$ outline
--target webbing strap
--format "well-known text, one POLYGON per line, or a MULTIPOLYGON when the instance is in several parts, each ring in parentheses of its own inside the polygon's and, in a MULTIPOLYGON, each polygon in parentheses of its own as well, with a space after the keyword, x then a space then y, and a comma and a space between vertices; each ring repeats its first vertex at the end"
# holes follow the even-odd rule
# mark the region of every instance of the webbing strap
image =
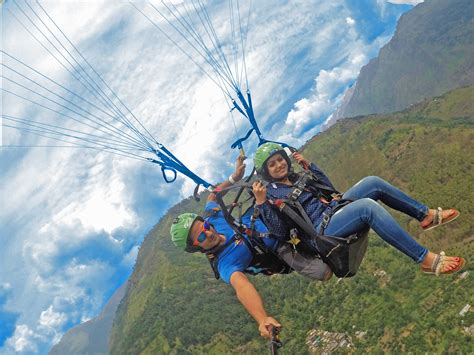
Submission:
POLYGON ((247 97, 248 103, 245 99, 241 91, 237 89, 237 96, 242 104, 247 115, 246 115, 255 131, 260 141, 262 139, 262 135, 257 123, 254 115, 253 108, 251 105, 251 98, 250 93, 251 92, 247 91, 247 97))
POLYGON ((321 190, 330 192, 332 194, 340 194, 340 192, 336 190, 332 187, 324 184, 319 183, 320 179, 311 171, 309 170, 305 170, 298 175, 300 175, 297 181, 294 185, 295 187, 295 185, 301 189, 304 189, 305 187, 314 188, 321 190))
MULTIPOLYGON (((292 219, 303 231, 311 237, 316 237, 318 234, 312 223, 308 223, 306 219, 298 214, 295 210, 288 205, 287 201, 281 199, 276 201, 270 200, 268 201, 274 205, 282 212, 292 219)), ((309 219, 306 213, 303 214, 309 219)))
POLYGON ((256 170, 255 167, 252 170, 252 171, 246 179, 245 179, 243 184, 241 183, 237 185, 241 187, 240 188, 235 198, 234 199, 233 203, 230 208, 229 212, 231 215, 234 208, 234 206, 238 201, 245 188, 251 188, 251 186, 249 183, 256 170))
POLYGON ((292 201, 291 200, 290 205, 295 207, 308 225, 313 226, 313 224, 311 220, 308 215, 299 201, 292 201))
POLYGON ((254 130, 254 128, 251 128, 244 137, 240 138, 233 143, 232 142, 231 149, 239 148, 240 150, 243 146, 242 145, 243 142, 249 138, 251 134, 254 130))
POLYGON ((296 202, 301 194, 304 190, 305 189, 307 184, 307 180, 310 178, 308 174, 304 174, 300 176, 300 177, 293 186, 293 188, 290 194, 289 195, 289 200, 296 202))
POLYGON ((309 217, 299 201, 291 201, 287 199, 280 199, 275 201, 269 200, 270 203, 275 206, 295 222, 297 226, 301 228, 310 238, 315 238, 324 235, 324 232, 333 214, 350 203, 354 201, 350 200, 340 200, 338 204, 332 208, 329 213, 323 213, 323 220, 321 224, 320 232, 318 233, 309 217), (299 213, 298 213, 291 207, 296 207, 299 213))
POLYGON ((189 169, 164 146, 160 145, 160 150, 153 151, 160 160, 153 159, 149 158, 147 160, 154 163, 160 165, 164 179, 167 183, 171 183, 175 181, 177 176, 177 171, 188 177, 193 180, 196 184, 201 185, 207 188, 211 187, 212 185, 194 173, 189 169), (166 174, 167 170, 168 171, 173 173, 173 177, 169 178, 166 174))
MULTIPOLYGON (((329 191, 329 192, 337 194, 340 194, 340 192, 327 185, 321 184, 314 181, 313 182, 312 180, 311 185, 318 189, 323 190, 329 191)), ((317 177, 313 175, 313 177, 317 179, 317 177)))
POLYGON ((232 144, 231 147, 233 149, 237 147, 242 148, 242 143, 249 138, 252 132, 255 132, 259 140, 259 145, 260 145, 266 142, 262 135, 255 118, 250 91, 247 90, 247 101, 241 91, 236 87, 236 93, 242 107, 238 104, 236 100, 232 100, 233 105, 233 109, 238 110, 242 115, 248 119, 252 127, 245 136, 239 139, 232 144))
POLYGON ((217 259, 216 258, 214 254, 208 253, 210 254, 206 254, 207 257, 210 264, 212 270, 216 279, 218 280, 220 279, 220 275, 216 267, 215 263, 217 259))
POLYGON ((255 259, 257 253, 261 255, 262 254, 271 254, 280 260, 280 258, 272 251, 268 249, 262 241, 261 238, 265 236, 265 234, 257 232, 256 231, 246 227, 245 225, 236 221, 226 208, 225 204, 222 198, 221 191, 216 194, 216 200, 219 205, 220 206, 226 221, 236 233, 236 239, 241 240, 245 243, 251 252, 255 259), (247 238, 243 237, 245 233, 249 237, 247 238))

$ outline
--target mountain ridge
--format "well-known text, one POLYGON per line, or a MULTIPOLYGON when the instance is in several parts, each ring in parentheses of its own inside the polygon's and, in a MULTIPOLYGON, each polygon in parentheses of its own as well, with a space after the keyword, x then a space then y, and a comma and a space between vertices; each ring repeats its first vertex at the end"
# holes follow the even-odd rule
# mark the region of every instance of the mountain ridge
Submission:
POLYGON ((467 0, 455 0, 451 1, 431 0, 418 4, 415 8, 401 16, 394 36, 380 51, 379 55, 362 68, 355 84, 348 92, 341 105, 332 116, 327 125, 332 124, 340 118, 380 113, 387 113, 402 110, 424 99, 439 95, 456 88, 474 84, 474 18, 474 2, 467 0))

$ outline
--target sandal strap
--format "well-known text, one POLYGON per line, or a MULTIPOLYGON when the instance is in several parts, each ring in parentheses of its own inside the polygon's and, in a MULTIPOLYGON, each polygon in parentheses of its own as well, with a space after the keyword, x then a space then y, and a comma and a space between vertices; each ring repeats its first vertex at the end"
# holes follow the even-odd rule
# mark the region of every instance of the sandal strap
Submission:
POLYGON ((436 256, 435 260, 434 260, 431 268, 433 272, 434 272, 436 276, 440 276, 439 275, 442 269, 446 256, 444 251, 442 251, 436 256))
POLYGON ((435 225, 439 225, 441 224, 443 220, 442 215, 443 209, 440 207, 438 207, 435 211, 433 218, 432 224, 435 225))

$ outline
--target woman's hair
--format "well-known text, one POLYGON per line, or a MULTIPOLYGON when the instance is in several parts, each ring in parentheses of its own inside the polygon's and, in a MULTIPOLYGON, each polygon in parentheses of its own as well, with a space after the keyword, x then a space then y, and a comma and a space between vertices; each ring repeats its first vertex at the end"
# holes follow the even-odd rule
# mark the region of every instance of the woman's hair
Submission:
POLYGON ((293 171, 293 169, 291 169, 288 174, 288 179, 293 183, 297 181, 300 175, 300 174, 293 171))

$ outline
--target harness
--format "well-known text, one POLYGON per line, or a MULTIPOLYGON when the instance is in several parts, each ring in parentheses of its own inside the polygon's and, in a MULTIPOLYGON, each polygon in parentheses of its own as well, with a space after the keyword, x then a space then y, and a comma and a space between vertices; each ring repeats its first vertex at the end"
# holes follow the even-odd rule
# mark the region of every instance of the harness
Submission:
POLYGON ((319 233, 316 230, 311 220, 298 199, 303 191, 308 191, 316 198, 320 199, 323 203, 328 204, 333 200, 335 196, 342 196, 339 192, 331 187, 320 183, 319 179, 310 170, 306 170, 300 173, 291 191, 286 198, 280 199, 269 199, 269 203, 291 219, 297 226, 296 231, 292 230, 290 233, 290 242, 296 250, 298 245, 304 244, 305 248, 314 249, 324 262, 328 264, 331 269, 337 277, 350 277, 355 275, 366 252, 368 241, 367 237, 369 228, 343 238, 325 235, 324 232, 332 217, 337 211, 352 202, 351 200, 341 200, 327 212, 324 211, 319 233), (297 234, 302 234, 306 238, 299 238, 297 234))
POLYGON ((263 243, 262 238, 268 238, 268 233, 261 233, 255 230, 255 223, 259 216, 260 211, 256 207, 251 217, 251 223, 249 227, 234 218, 227 208, 222 198, 222 192, 216 192, 216 198, 219 208, 207 211, 204 216, 206 218, 216 215, 221 210, 227 223, 231 226, 235 233, 232 237, 229 243, 224 246, 220 246, 205 252, 209 261, 215 277, 219 280, 220 276, 217 268, 218 258, 217 254, 236 241, 242 241, 252 254, 252 260, 249 266, 243 272, 253 275, 261 274, 269 276, 275 274, 287 274, 293 271, 285 262, 280 259, 276 253, 271 250, 263 243))

